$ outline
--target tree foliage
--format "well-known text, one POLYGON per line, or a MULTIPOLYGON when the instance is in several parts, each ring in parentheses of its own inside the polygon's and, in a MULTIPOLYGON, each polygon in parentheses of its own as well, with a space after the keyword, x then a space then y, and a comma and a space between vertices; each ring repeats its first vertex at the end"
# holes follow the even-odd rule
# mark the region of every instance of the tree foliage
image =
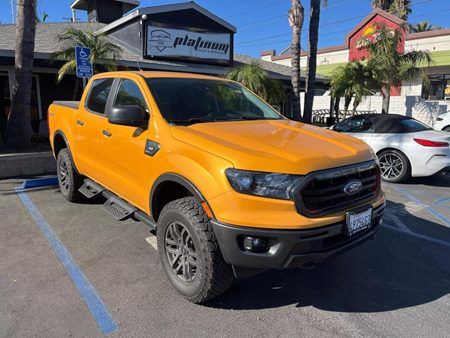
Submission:
POLYGON ((380 26, 378 30, 376 39, 365 46, 369 52, 368 66, 373 70, 375 80, 380 84, 383 95, 383 112, 387 113, 389 109, 390 91, 392 87, 397 87, 401 85, 403 81, 413 81, 421 78, 425 85, 429 83, 429 79, 424 68, 428 66, 433 62, 429 51, 416 50, 404 52, 398 48, 402 41, 405 28, 397 29, 394 30, 385 26, 380 26))
POLYGON ((379 83, 377 82, 372 68, 361 61, 353 61, 337 68, 334 72, 331 79, 331 92, 333 97, 343 97, 345 101, 344 109, 346 114, 353 98, 353 114, 361 102, 364 96, 371 95, 373 91, 379 90, 379 83))
POLYGON ((270 104, 276 105, 280 105, 285 98, 285 90, 281 81, 270 78, 265 70, 261 68, 262 67, 256 61, 239 68, 235 68, 226 75, 227 78, 236 81, 240 83, 261 97, 270 104))
POLYGON ((70 73, 74 73, 76 69, 76 65, 75 46, 83 46, 91 49, 91 55, 90 60, 93 66, 94 73, 102 71, 113 71, 117 69, 117 62, 120 58, 122 50, 120 47, 110 41, 105 34, 98 34, 91 30, 85 31, 79 29, 71 28, 57 37, 62 47, 52 55, 53 59, 66 61, 58 72, 58 81, 60 82, 64 76, 70 73))
POLYGON ((410 0, 372 0, 372 5, 374 9, 378 8, 388 12, 398 17, 403 20, 407 20, 408 17, 412 10, 411 9, 412 4, 410 0))
POLYGON ((414 33, 416 33, 430 31, 442 29, 442 27, 436 26, 433 25, 426 21, 421 21, 423 22, 420 22, 413 24, 410 25, 410 31, 414 33))

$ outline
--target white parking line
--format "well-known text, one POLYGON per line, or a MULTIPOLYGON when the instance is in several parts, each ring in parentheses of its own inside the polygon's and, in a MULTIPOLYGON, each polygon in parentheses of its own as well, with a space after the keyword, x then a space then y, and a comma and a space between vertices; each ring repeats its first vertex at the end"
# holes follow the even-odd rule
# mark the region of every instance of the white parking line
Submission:
POLYGON ((146 237, 145 239, 157 252, 158 250, 157 241, 157 237, 153 235, 152 236, 146 237))

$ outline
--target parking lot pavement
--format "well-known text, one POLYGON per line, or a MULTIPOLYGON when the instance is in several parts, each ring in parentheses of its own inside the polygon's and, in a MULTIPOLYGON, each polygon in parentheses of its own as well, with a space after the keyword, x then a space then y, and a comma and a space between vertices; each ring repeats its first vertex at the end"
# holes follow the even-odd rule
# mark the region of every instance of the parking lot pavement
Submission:
POLYGON ((87 305, 83 288, 77 288, 77 282, 67 272, 67 263, 54 253, 61 249, 44 238, 42 221, 47 224, 66 253, 84 276, 116 326, 109 333, 110 337, 177 336, 297 336, 302 335, 326 337, 330 336, 445 337, 450 331, 450 188, 450 179, 438 180, 413 180, 404 185, 385 184, 388 210, 383 227, 374 240, 309 270, 269 271, 236 284, 224 295, 204 305, 194 305, 184 300, 173 291, 160 266, 157 251, 145 240, 151 235, 144 224, 130 220, 118 223, 101 209, 101 200, 80 204, 68 204, 55 188, 31 191, 26 194, 42 219, 33 214, 13 188, 20 184, 20 180, 0 181, 0 337, 102 337, 102 322, 87 305))

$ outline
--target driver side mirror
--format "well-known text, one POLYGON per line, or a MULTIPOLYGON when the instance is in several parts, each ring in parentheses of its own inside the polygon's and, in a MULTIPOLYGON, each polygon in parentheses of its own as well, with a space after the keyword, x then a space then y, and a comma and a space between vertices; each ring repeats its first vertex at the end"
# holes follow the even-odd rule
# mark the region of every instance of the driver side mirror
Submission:
POLYGON ((114 107, 110 112, 108 119, 108 123, 127 126, 146 128, 148 121, 146 118, 146 112, 142 110, 140 106, 134 105, 127 105, 129 106, 114 107))

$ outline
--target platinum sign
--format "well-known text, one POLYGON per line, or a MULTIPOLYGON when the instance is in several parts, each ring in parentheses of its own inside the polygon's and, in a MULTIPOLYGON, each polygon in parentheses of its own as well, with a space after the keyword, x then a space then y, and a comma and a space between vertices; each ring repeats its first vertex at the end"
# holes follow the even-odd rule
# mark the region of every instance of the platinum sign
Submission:
POLYGON ((147 55, 157 57, 186 57, 202 59, 211 59, 228 61, 230 58, 230 34, 222 33, 202 33, 176 29, 172 29, 156 27, 149 25, 147 33, 147 55))

